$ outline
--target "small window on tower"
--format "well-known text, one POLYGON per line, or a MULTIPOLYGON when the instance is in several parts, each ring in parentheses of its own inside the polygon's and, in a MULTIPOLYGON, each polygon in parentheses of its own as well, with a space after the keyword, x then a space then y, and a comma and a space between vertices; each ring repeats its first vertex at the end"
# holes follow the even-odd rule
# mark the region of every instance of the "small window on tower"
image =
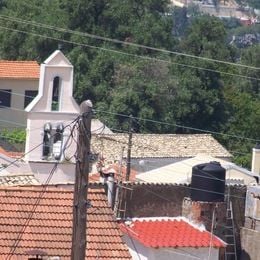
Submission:
POLYGON ((60 82, 61 84, 60 76, 59 78, 58 76, 54 78, 53 83, 52 99, 51 110, 53 111, 57 111, 59 110, 59 106, 60 90, 60 82))

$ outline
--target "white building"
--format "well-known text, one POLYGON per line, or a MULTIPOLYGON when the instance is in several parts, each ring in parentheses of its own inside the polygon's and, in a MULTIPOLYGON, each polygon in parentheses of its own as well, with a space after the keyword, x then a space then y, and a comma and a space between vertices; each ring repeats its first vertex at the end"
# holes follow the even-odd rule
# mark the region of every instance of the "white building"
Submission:
POLYGON ((36 61, 12 61, 0 60, 0 107, 1 119, 0 124, 1 128, 12 128, 21 127, 25 128, 26 122, 26 113, 24 109, 32 100, 36 96, 38 92, 39 79, 39 75, 40 67, 36 61))
MULTIPOLYGON (((73 97, 73 66, 60 50, 56 50, 40 67, 39 89, 38 94, 25 109, 27 117, 26 142, 24 162, 13 164, 10 167, 2 169, 1 174, 15 173, 28 174, 33 174, 38 179, 40 183, 45 183, 57 162, 58 164, 51 178, 48 182, 53 184, 58 183, 69 183, 74 182, 75 164, 75 155, 77 147, 77 130, 71 138, 71 133, 72 127, 79 115, 80 109, 73 97)), ((112 133, 109 129, 97 119, 92 119, 91 131, 94 133, 101 133, 99 132, 112 133)))

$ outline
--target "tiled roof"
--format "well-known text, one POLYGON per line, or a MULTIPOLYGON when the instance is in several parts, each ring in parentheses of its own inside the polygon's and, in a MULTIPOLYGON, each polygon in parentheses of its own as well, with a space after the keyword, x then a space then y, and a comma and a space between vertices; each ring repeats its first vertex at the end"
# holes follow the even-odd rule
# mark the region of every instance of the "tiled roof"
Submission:
POLYGON ((6 151, 3 147, 0 146, 0 154, 4 154, 6 156, 13 158, 19 158, 23 156, 23 153, 19 152, 6 151))
MULTIPOLYGON (((219 143, 209 134, 133 134, 132 142, 131 157, 134 158, 184 158, 193 157, 200 153, 205 153, 214 157, 229 157, 233 156, 219 143)), ((91 141, 91 148, 93 153, 101 153, 104 158, 114 160, 121 160, 122 148, 126 148, 128 143, 128 134, 109 134, 103 135, 93 135, 91 141)), ((124 149, 124 157, 126 157, 127 149, 124 149)))
POLYGON ((0 60, 0 78, 13 79, 39 79, 39 77, 40 67, 36 61, 12 61, 0 60))
MULTIPOLYGON (((115 180, 121 181, 125 181, 126 179, 127 167, 124 165, 120 166, 120 164, 118 163, 112 163, 114 164, 107 165, 104 167, 103 167, 101 171, 105 174, 114 173, 114 176, 115 180)), ((95 172, 89 175, 89 180, 92 181, 99 181, 101 176, 102 175, 98 172, 95 172)), ((132 169, 130 171, 129 181, 133 181, 136 179, 137 171, 136 171, 132 169)))
POLYGON ((154 248, 167 247, 210 247, 210 246, 219 248, 220 247, 225 247, 225 243, 213 234, 211 241, 211 233, 202 228, 189 223, 187 219, 181 217, 179 218, 149 218, 137 219, 127 224, 125 223, 120 225, 121 230, 126 234, 131 237, 137 240, 145 246, 154 248))
MULTIPOLYGON (((57 187, 47 187, 44 193, 44 186, 31 186, 33 187, 5 188, 0 188, 0 259, 6 259, 14 244, 18 244, 11 259, 13 260, 28 259, 27 251, 34 250, 40 250, 45 252, 50 256, 59 256, 63 259, 70 259, 72 239, 72 217, 73 191, 64 189, 57 187), (27 221, 33 209, 35 209, 30 221, 27 221), (40 196, 39 204, 35 207, 37 200, 40 196)), ((87 220, 87 238, 86 259, 131 259, 128 249, 121 239, 121 232, 114 218, 111 209, 108 207, 106 197, 103 189, 97 188, 89 188, 88 200, 90 199, 92 207, 88 209, 87 220)))
POLYGON ((36 178, 35 178, 33 174, 18 174, 12 175, 14 174, 10 174, 8 175, 0 175, 0 186, 16 186, 33 185, 38 185, 40 184, 36 178))

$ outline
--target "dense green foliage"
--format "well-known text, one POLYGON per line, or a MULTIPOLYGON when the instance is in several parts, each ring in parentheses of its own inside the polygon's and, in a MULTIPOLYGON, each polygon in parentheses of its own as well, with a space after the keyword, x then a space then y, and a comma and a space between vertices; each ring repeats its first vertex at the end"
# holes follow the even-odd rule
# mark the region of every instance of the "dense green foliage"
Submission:
POLYGON ((126 1, 110 0, 95 1, 91 0, 0 0, 1 29, 0 34, 0 59, 37 59, 40 63, 62 44, 62 51, 70 58, 75 70, 75 96, 79 102, 85 99, 91 99, 97 110, 97 116, 113 129, 126 130, 128 126, 128 118, 118 114, 132 115, 143 120, 135 121, 135 131, 140 132, 165 133, 195 133, 189 128, 180 127, 181 125, 229 134, 215 136, 234 153, 236 161, 248 167, 250 161, 249 156, 252 147, 260 137, 260 113, 259 84, 260 70, 246 68, 215 62, 211 59, 240 63, 260 67, 259 44, 245 49, 239 49, 229 44, 228 36, 229 28, 240 26, 236 21, 229 23, 213 17, 182 9, 169 9, 168 0, 130 0, 126 1), (130 43, 135 43, 167 50, 175 53, 160 52, 150 48, 141 48, 130 43), (90 34, 116 39, 121 42, 107 41, 97 37, 89 37, 90 34), (254 140, 236 138, 229 135, 243 136, 254 140), (188 54, 192 56, 175 55, 177 52, 188 54), (195 59, 192 55, 202 57, 206 59, 195 59), (165 122, 162 124, 143 119, 165 122), (244 76, 252 78, 247 80, 244 76))

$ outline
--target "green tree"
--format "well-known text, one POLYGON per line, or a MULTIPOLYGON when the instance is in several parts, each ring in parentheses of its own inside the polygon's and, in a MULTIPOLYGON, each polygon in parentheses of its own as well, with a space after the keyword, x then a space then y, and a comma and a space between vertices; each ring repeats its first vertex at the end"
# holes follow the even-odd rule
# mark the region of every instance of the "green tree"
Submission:
MULTIPOLYGON (((229 106, 230 115, 228 123, 226 125, 226 133, 237 136, 240 136, 253 139, 260 141, 260 132, 259 128, 260 122, 260 99, 254 95, 247 93, 239 91, 238 87, 234 87, 228 86, 225 92, 225 96, 228 102, 229 106)), ((250 168, 252 148, 257 144, 252 140, 243 139, 226 137, 222 139, 222 140, 233 153, 235 157, 235 161, 239 164, 245 167, 250 168)))

